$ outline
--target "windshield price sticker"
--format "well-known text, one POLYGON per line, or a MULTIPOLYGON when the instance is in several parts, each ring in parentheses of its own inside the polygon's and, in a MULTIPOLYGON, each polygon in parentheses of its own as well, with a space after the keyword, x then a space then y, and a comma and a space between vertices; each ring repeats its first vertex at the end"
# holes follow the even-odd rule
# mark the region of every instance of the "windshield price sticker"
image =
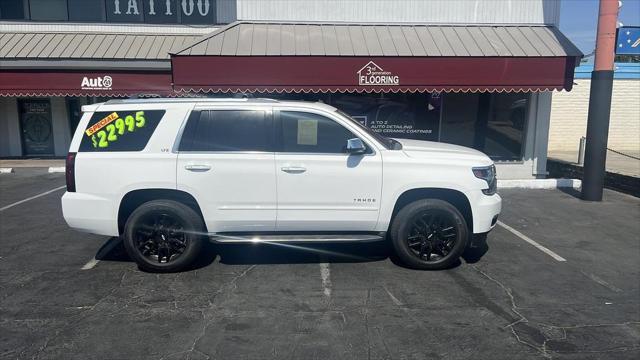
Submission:
POLYGON ((115 112, 113 112, 90 127, 86 130, 87 137, 88 136, 92 136, 94 133, 107 125, 118 118, 118 114, 115 112))
POLYGON ((91 138, 93 147, 96 148, 107 148, 109 144, 117 141, 119 137, 132 132, 139 128, 143 128, 146 124, 146 120, 144 115, 144 111, 139 111, 132 115, 127 115, 123 118, 118 116, 116 112, 110 114, 86 130, 86 134, 91 138))

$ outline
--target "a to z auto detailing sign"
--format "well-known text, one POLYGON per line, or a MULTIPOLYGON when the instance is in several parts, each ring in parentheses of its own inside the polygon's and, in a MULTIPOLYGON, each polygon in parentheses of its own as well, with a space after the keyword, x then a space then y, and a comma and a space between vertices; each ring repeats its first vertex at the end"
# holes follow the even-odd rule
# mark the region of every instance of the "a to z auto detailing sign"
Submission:
POLYGON ((164 110, 141 110, 139 111, 126 111, 98 112, 94 113, 84 133, 80 148, 81 151, 138 151, 143 149, 165 112, 164 110))

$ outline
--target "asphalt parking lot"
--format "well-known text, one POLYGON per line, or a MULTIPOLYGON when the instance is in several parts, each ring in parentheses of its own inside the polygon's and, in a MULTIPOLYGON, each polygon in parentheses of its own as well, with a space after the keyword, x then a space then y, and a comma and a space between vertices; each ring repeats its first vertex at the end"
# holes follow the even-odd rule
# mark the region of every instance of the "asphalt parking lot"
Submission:
POLYGON ((23 169, 12 174, 0 174, 0 358, 71 359, 373 359, 640 359, 640 199, 607 190, 603 203, 586 203, 560 190, 502 191, 504 207, 500 225, 488 236, 489 250, 479 259, 462 260, 458 266, 444 271, 414 271, 395 264, 384 244, 370 245, 301 247, 264 245, 229 245, 219 248, 209 247, 197 269, 179 274, 153 274, 142 272, 126 257, 118 240, 71 231, 63 221, 60 205, 61 188, 40 197, 31 198, 64 185, 64 174, 47 174, 41 169, 23 169))

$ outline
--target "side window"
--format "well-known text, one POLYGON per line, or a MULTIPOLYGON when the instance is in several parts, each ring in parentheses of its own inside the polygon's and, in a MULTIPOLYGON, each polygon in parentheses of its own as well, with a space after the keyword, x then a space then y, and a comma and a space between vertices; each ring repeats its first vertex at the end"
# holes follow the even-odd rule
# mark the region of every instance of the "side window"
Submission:
POLYGON ((211 110, 204 111, 192 113, 185 128, 179 149, 181 151, 269 151, 270 128, 264 111, 244 110, 211 110))
POLYGON ((80 144, 79 151, 84 152, 140 151, 144 149, 160 121, 166 112, 165 110, 123 111, 118 110, 109 112, 95 112, 89 121, 80 144))
POLYGON ((282 147, 281 151, 286 152, 317 153, 346 153, 346 148, 347 140, 358 137, 340 124, 331 119, 312 113, 288 111, 280 111, 280 117, 282 129, 281 135, 282 143, 282 147))

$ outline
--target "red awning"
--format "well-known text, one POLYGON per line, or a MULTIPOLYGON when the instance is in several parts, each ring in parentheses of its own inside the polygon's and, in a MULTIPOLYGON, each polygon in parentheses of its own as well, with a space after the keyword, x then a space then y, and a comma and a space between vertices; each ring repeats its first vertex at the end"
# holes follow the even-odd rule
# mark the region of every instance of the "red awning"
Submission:
POLYGON ((556 27, 543 25, 467 25, 312 23, 288 22, 236 22, 214 32, 171 56, 174 90, 181 92, 430 92, 436 91, 469 92, 539 91, 572 89, 574 69, 582 54, 556 27))
POLYGON ((365 92, 369 93, 392 92, 431 92, 435 91, 456 92, 495 92, 568 90, 572 89, 574 69, 577 59, 573 57, 387 57, 245 56, 178 56, 172 56, 172 66, 174 90, 181 92, 254 92, 263 93, 286 92, 365 92))
POLYGON ((143 94, 157 94, 168 97, 174 93, 171 87, 171 74, 158 72, 92 71, 67 71, 45 70, 38 71, 28 70, 15 70, 11 71, 0 71, 0 96, 83 96, 122 97, 143 94))

